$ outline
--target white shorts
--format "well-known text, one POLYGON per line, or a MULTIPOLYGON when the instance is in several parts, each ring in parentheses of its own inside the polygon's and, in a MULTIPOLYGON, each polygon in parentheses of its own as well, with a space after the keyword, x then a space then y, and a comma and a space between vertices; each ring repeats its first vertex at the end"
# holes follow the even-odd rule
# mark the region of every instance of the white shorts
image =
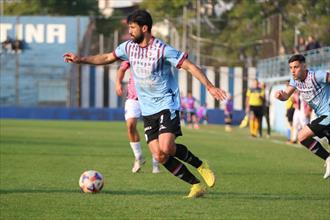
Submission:
POLYGON ((125 120, 129 119, 130 118, 140 118, 141 114, 141 111, 138 100, 127 99, 125 102, 125 120))

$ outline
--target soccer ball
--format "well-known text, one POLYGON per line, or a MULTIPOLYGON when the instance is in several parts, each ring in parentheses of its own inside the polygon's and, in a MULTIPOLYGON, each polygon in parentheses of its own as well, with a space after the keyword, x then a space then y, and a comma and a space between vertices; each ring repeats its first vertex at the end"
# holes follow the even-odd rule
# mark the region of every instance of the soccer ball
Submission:
POLYGON ((95 193, 100 192, 104 185, 104 180, 102 174, 99 172, 94 170, 90 170, 82 173, 79 180, 79 185, 83 193, 95 193))

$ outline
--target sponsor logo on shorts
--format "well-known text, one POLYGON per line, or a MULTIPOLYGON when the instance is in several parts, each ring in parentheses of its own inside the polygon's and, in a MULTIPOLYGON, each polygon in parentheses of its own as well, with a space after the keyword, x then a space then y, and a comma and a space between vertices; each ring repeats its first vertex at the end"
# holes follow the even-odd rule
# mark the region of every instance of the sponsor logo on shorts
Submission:
POLYGON ((146 127, 145 126, 144 131, 152 130, 151 129, 153 128, 150 126, 146 127))
POLYGON ((167 127, 163 125, 160 125, 159 131, 166 129, 167 127))

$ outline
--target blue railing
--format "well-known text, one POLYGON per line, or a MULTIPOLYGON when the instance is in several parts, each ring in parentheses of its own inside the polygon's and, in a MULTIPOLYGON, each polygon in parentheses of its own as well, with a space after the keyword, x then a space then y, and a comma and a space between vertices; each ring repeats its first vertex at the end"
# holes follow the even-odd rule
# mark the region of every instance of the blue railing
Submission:
MULTIPOLYGON (((279 56, 260 60, 257 65, 257 74, 260 81, 272 83, 277 82, 282 82, 290 78, 290 73, 288 65, 288 59, 294 54, 286 54, 288 55, 279 56)), ((302 53, 306 58, 306 62, 309 69, 321 69, 330 70, 330 47, 323 47, 318 49, 306 51, 302 53)))

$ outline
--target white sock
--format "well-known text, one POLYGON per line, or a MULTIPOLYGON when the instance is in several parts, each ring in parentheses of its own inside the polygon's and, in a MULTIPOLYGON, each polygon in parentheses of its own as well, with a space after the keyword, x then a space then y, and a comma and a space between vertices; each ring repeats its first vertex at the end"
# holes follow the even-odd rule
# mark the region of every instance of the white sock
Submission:
POLYGON ((140 142, 130 142, 130 145, 132 149, 136 160, 137 160, 141 159, 142 155, 142 152, 140 142))
POLYGON ((159 162, 153 157, 152 156, 152 161, 153 167, 158 167, 159 166, 159 162))

